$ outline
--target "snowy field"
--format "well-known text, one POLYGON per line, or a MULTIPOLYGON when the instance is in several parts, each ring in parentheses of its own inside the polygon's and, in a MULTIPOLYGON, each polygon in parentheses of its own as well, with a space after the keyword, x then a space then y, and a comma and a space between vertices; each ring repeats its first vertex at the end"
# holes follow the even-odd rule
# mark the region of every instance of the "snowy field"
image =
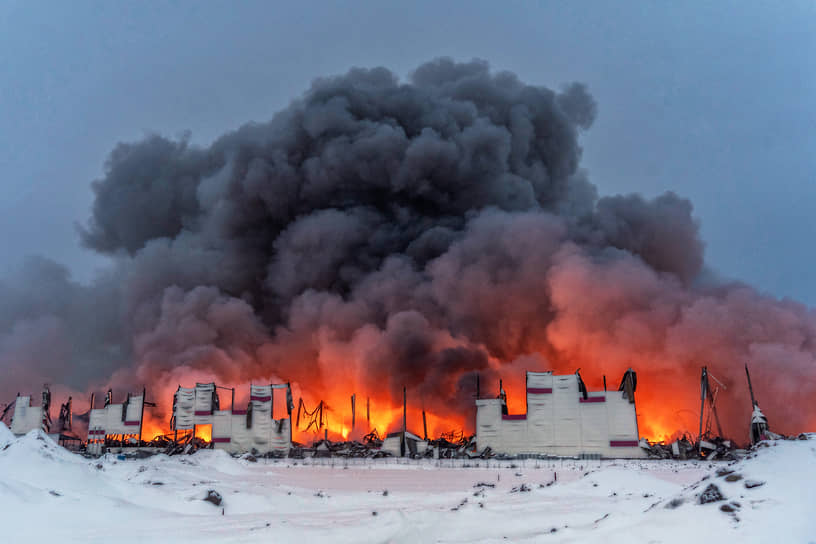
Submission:
POLYGON ((69 453, 35 431, 18 440, 0 423, 0 541, 11 542, 267 542, 608 542, 816 542, 816 435, 805 441, 779 441, 738 463, 655 461, 436 461, 324 459, 311 461, 234 459, 222 452, 203 451, 190 456, 157 456, 140 460, 119 460, 115 455, 93 460, 69 453), (712 482, 725 499, 699 505, 699 495, 712 482), (224 498, 220 507, 202 499, 213 489, 224 498))

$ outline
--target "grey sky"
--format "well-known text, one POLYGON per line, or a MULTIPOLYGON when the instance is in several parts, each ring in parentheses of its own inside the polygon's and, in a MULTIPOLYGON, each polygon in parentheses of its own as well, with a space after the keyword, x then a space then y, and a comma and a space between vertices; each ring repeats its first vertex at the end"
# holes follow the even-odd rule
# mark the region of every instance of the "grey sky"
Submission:
POLYGON ((46 255, 68 265, 80 279, 88 279, 105 260, 80 248, 73 224, 86 221, 92 198, 89 182, 101 175, 104 159, 117 141, 137 139, 149 131, 173 136, 190 129, 194 142, 205 143, 249 120, 265 120, 308 86, 313 77, 347 71, 348 67, 384 65, 403 75, 423 62, 444 54, 458 59, 485 58, 496 69, 511 69, 524 80, 554 87, 575 80, 587 83, 599 106, 599 117, 584 138, 584 164, 601 193, 640 192, 650 197, 669 189, 693 200, 707 246, 707 263, 722 275, 743 279, 770 293, 816 304, 816 286, 809 273, 816 263, 811 241, 816 228, 816 30, 816 2, 665 2, 383 3, 221 3, 6 2, 0 5, 0 226, 3 237, 0 265, 6 268, 30 254, 46 255))

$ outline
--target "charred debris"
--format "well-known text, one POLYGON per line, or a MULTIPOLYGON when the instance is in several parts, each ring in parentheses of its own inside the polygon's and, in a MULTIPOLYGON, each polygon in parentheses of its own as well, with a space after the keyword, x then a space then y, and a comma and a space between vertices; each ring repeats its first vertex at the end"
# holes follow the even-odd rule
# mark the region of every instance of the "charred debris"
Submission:
MULTIPOLYGON (((696 438, 688 433, 670 443, 641 441, 641 447, 645 449, 651 458, 672 459, 736 460, 744 455, 746 450, 738 448, 734 442, 725 438, 716 409, 716 403, 719 392, 726 389, 725 385, 714 377, 705 365, 701 370, 701 401, 698 433, 696 438), (716 425, 716 435, 713 431, 712 424, 716 425)), ((770 430, 767 418, 763 414, 755 397, 748 365, 744 365, 751 399, 751 414, 749 426, 750 448, 754 448, 763 441, 785 439, 805 439, 807 435, 786 436, 775 433, 770 430)))

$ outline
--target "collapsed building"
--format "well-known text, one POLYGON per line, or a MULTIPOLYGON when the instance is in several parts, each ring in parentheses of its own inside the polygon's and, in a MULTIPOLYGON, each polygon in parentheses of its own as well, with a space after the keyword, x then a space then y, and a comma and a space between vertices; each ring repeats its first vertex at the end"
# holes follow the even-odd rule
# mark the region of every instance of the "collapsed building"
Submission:
MULTIPOLYGON (((122 403, 114 403, 112 390, 106 392, 103 408, 96 408, 93 394, 87 414, 79 414, 78 419, 89 422, 85 452, 94 455, 115 451, 126 453, 143 448, 164 448, 167 454, 190 452, 207 447, 224 450, 232 454, 249 453, 274 456, 305 455, 448 457, 534 456, 610 458, 681 458, 732 459, 738 454, 730 440, 723 439, 716 404, 719 388, 726 387, 702 367, 701 382, 700 428, 696 438, 688 433, 669 444, 639 438, 635 399, 637 375, 631 368, 625 372, 617 391, 607 391, 605 376, 603 391, 589 391, 579 373, 558 376, 551 372, 526 372, 526 411, 521 414, 508 414, 506 394, 500 382, 498 398, 480 398, 478 375, 476 387, 476 435, 465 437, 463 432, 444 433, 437 439, 429 439, 424 409, 422 415, 424 438, 407 430, 407 390, 403 390, 402 429, 382 437, 371 427, 370 400, 366 401, 366 420, 370 431, 361 442, 329 442, 325 410, 330 410, 322 400, 311 412, 300 398, 295 427, 300 429, 301 414, 308 420, 305 431, 322 432, 324 439, 308 447, 293 442, 292 392, 289 384, 249 385, 249 398, 245 409, 236 408, 234 388, 219 387, 214 383, 197 383, 191 389, 179 386, 173 397, 170 433, 141 441, 145 407, 156 405, 146 401, 144 388, 140 394, 128 393, 122 403), (232 392, 230 410, 222 409, 218 389, 232 392), (275 407, 276 391, 283 393, 284 415, 276 418, 275 407), (196 430, 204 425, 210 428, 197 437, 196 430), (711 432, 715 422, 719 435, 711 432)), ((51 423, 51 392, 46 384, 40 405, 20 394, 0 412, 0 422, 11 414, 10 429, 17 437, 39 429, 66 448, 80 450, 84 443, 72 430, 72 397, 60 407, 58 420, 51 423)), ((767 419, 758 406, 746 365, 752 405, 750 436, 752 443, 783 437, 770 431, 767 419)), ((355 429, 356 395, 351 395, 351 429, 355 429)))
POLYGON ((503 390, 496 399, 477 399, 476 443, 479 450, 489 448, 496 453, 508 455, 591 456, 626 458, 639 458, 647 456, 640 446, 634 395, 637 381, 635 372, 630 369, 625 372, 618 391, 588 391, 579 373, 568 375, 555 375, 551 372, 526 372, 526 393, 527 409, 525 414, 508 414, 503 390))
POLYGON ((179 386, 174 398, 171 426, 175 433, 179 431, 191 431, 195 434, 196 427, 202 425, 212 425, 212 443, 214 448, 233 453, 255 452, 260 454, 287 455, 292 445, 291 415, 293 406, 290 384, 250 385, 250 396, 246 409, 236 409, 234 405, 234 388, 232 392, 233 401, 229 410, 221 410, 217 387, 214 383, 197 385, 193 388, 183 388, 179 386), (277 389, 285 393, 286 415, 276 420, 274 410, 274 393, 277 389))

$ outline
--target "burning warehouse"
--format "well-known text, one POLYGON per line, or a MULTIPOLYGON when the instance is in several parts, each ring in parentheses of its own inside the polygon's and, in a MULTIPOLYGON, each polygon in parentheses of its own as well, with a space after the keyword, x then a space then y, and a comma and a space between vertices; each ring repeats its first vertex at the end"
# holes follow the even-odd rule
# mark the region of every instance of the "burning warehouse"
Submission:
MULTIPOLYGON (((707 368, 702 367, 700 429, 696 439, 681 438, 668 445, 640 438, 635 400, 637 374, 630 368, 624 373, 617 391, 607 391, 605 376, 603 390, 590 391, 578 371, 564 376, 548 372, 525 372, 526 409, 523 413, 509 414, 506 393, 500 382, 498 398, 480 398, 477 378, 475 435, 467 437, 463 429, 429 436, 425 409, 421 410, 424 438, 408 431, 407 389, 403 388, 402 419, 401 430, 389 433, 382 438, 371 423, 370 402, 366 399, 366 434, 362 442, 346 442, 346 434, 342 432, 343 442, 329 442, 327 412, 332 410, 322 401, 310 412, 300 398, 296 425, 292 420, 294 405, 290 383, 250 385, 246 409, 236 407, 235 388, 220 387, 213 383, 196 383, 194 387, 178 387, 172 397, 171 434, 142 437, 146 406, 157 406, 145 400, 145 390, 136 395, 128 393, 123 403, 114 403, 112 390, 107 390, 103 408, 95 408, 93 394, 87 416, 88 432, 85 451, 93 456, 113 451, 126 454, 142 447, 155 454, 162 447, 168 453, 190 453, 200 448, 220 449, 232 454, 248 453, 284 457, 296 452, 296 456, 330 454, 364 456, 452 457, 531 456, 625 458, 686 458, 693 451, 705 458, 733 458, 731 442, 723 439, 715 404, 718 390, 711 390, 707 368), (293 442, 293 429, 322 438, 309 447, 293 442), (222 409, 219 389, 231 392, 230 409, 222 409), (717 421, 719 436, 712 435, 711 419, 717 421), (301 414, 310 419, 304 429, 300 426, 301 414), (282 414, 275 411, 276 391, 279 405, 283 404, 282 414)), ((72 431, 71 397, 62 405, 58 422, 52 426, 50 414, 51 392, 46 386, 40 406, 33 406, 29 396, 19 396, 5 408, 0 419, 12 412, 10 429, 18 437, 32 430, 42 430, 67 447, 79 449, 81 440, 72 431)), ((748 374, 753 412, 751 416, 751 443, 782 436, 771 432, 755 398, 748 374)), ((351 429, 355 421, 356 395, 351 396, 351 429)))
MULTIPOLYGON (((785 430, 813 426, 815 322, 811 311, 792 302, 776 301, 743 285, 700 278, 705 269, 704 246, 691 203, 671 192, 650 199, 636 195, 601 196, 581 166, 580 134, 592 124, 597 106, 585 87, 577 83, 556 91, 527 83, 507 72, 493 72, 483 60, 463 63, 441 58, 421 66, 405 81, 384 68, 352 70, 343 75, 316 80, 310 89, 267 123, 249 123, 206 146, 155 136, 116 146, 94 186, 95 202, 81 233, 84 246, 116 258, 116 268, 83 287, 53 262, 29 262, 17 282, 2 288, 3 363, 12 370, 0 388, 3 398, 24 385, 23 361, 50 360, 35 349, 56 329, 74 345, 53 368, 30 365, 36 379, 88 390, 105 370, 117 388, 142 383, 154 391, 167 383, 292 381, 336 409, 352 391, 365 391, 396 412, 398 392, 404 385, 417 394, 438 430, 475 431, 480 444, 507 451, 526 450, 624 454, 639 435, 632 403, 619 426, 614 392, 580 393, 577 377, 566 377, 571 393, 558 388, 562 375, 579 366, 598 374, 632 365, 656 386, 637 398, 644 413, 639 432, 653 441, 692 427, 676 414, 698 400, 693 387, 671 389, 680 380, 692 380, 700 360, 715 360, 723 383, 733 384, 747 362, 770 392, 762 411, 785 430), (463 415, 473 407, 473 375, 494 378, 539 356, 550 361, 553 376, 530 374, 529 389, 553 389, 552 393, 525 392, 527 411, 506 419, 494 401, 480 399, 478 429, 463 415)), ((217 448, 272 449, 273 435, 289 436, 279 414, 267 416, 263 401, 251 401, 246 413, 217 406, 195 407, 210 391, 180 392, 173 429, 187 433, 196 425, 211 425, 217 448)), ((720 415, 725 430, 743 428, 745 416, 725 409, 720 415)), ((385 413, 375 426, 385 434, 394 417, 385 413)))
POLYGON ((640 448, 634 394, 636 387, 636 373, 629 368, 624 375, 618 391, 588 391, 579 373, 568 375, 556 375, 551 372, 526 372, 526 389, 527 411, 523 414, 508 414, 503 389, 497 399, 477 399, 477 447, 481 450, 489 448, 497 453, 515 455, 543 455, 564 456, 597 455, 604 457, 645 457, 645 452, 640 448))

